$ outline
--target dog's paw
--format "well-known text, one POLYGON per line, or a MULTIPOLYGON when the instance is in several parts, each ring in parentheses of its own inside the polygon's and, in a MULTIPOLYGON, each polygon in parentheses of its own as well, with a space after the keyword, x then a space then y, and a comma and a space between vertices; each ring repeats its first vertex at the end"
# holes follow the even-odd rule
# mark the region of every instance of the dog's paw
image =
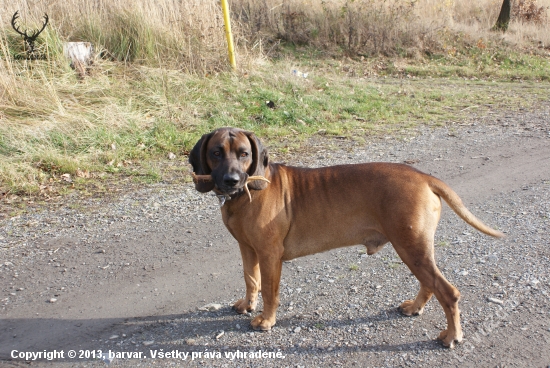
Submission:
POLYGON ((463 340, 463 335, 460 331, 460 333, 449 334, 448 330, 443 330, 440 334, 438 338, 442 343, 445 347, 452 349, 455 347, 455 342, 459 343, 463 340))
POLYGON ((257 302, 254 302, 250 300, 244 299, 239 299, 233 306, 233 308, 237 313, 242 314, 246 314, 246 313, 254 311, 256 308, 257 302))
POLYGON ((265 331, 269 331, 274 324, 275 326, 275 319, 271 320, 269 319, 265 319, 261 314, 257 316, 251 321, 251 326, 252 326, 254 330, 265 331))
POLYGON ((424 308, 419 308, 415 306, 414 300, 405 300, 399 307, 400 312, 405 315, 408 316, 414 316, 423 314, 424 308))

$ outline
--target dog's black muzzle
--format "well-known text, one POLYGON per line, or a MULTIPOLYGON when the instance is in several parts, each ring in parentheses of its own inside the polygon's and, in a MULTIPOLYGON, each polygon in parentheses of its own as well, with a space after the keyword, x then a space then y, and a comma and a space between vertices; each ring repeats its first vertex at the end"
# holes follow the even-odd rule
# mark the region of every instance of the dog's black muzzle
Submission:
POLYGON ((232 172, 218 173, 212 172, 212 176, 214 180, 215 184, 215 191, 221 194, 228 195, 232 195, 242 191, 248 177, 248 174, 243 172, 232 172))

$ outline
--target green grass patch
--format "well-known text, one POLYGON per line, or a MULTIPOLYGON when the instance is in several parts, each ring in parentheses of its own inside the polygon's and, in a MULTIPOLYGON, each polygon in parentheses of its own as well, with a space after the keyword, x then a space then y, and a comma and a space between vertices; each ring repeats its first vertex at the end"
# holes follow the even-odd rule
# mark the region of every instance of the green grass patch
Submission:
POLYGON ((479 54, 463 55, 460 57, 440 56, 440 58, 430 57, 427 62, 417 65, 411 65, 404 68, 403 73, 412 76, 424 77, 428 76, 437 77, 460 77, 501 81, 522 80, 550 81, 550 74, 548 71, 550 67, 550 60, 546 58, 525 54, 511 53, 503 53, 493 49, 494 52, 484 52, 479 54))
POLYGON ((393 269, 397 269, 401 264, 402 263, 394 262, 389 262, 387 266, 389 267, 387 268, 393 269))

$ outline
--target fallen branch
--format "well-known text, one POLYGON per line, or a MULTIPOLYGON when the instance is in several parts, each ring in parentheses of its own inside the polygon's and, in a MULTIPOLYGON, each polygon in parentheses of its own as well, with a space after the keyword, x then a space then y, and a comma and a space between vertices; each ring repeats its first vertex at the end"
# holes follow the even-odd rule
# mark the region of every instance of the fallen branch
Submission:
MULTIPOLYGON (((262 176, 249 176, 246 181, 244 187, 244 189, 247 194, 251 203, 252 200, 251 195, 248 187, 248 183, 252 181, 258 180, 265 181, 265 182, 270 183, 270 181, 264 177, 262 176)), ((198 183, 199 181, 203 181, 207 182, 213 180, 211 175, 197 175, 193 172, 192 171, 192 176, 194 183, 198 183)))

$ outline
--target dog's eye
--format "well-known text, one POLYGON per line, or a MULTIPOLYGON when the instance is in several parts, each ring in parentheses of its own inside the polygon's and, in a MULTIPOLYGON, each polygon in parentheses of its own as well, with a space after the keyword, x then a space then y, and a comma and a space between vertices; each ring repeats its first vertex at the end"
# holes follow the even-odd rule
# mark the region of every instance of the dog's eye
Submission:
POLYGON ((242 152, 240 156, 241 156, 242 158, 247 157, 250 155, 246 152, 242 152))
POLYGON ((220 156, 221 155, 220 151, 216 151, 212 153, 216 156, 220 156))

